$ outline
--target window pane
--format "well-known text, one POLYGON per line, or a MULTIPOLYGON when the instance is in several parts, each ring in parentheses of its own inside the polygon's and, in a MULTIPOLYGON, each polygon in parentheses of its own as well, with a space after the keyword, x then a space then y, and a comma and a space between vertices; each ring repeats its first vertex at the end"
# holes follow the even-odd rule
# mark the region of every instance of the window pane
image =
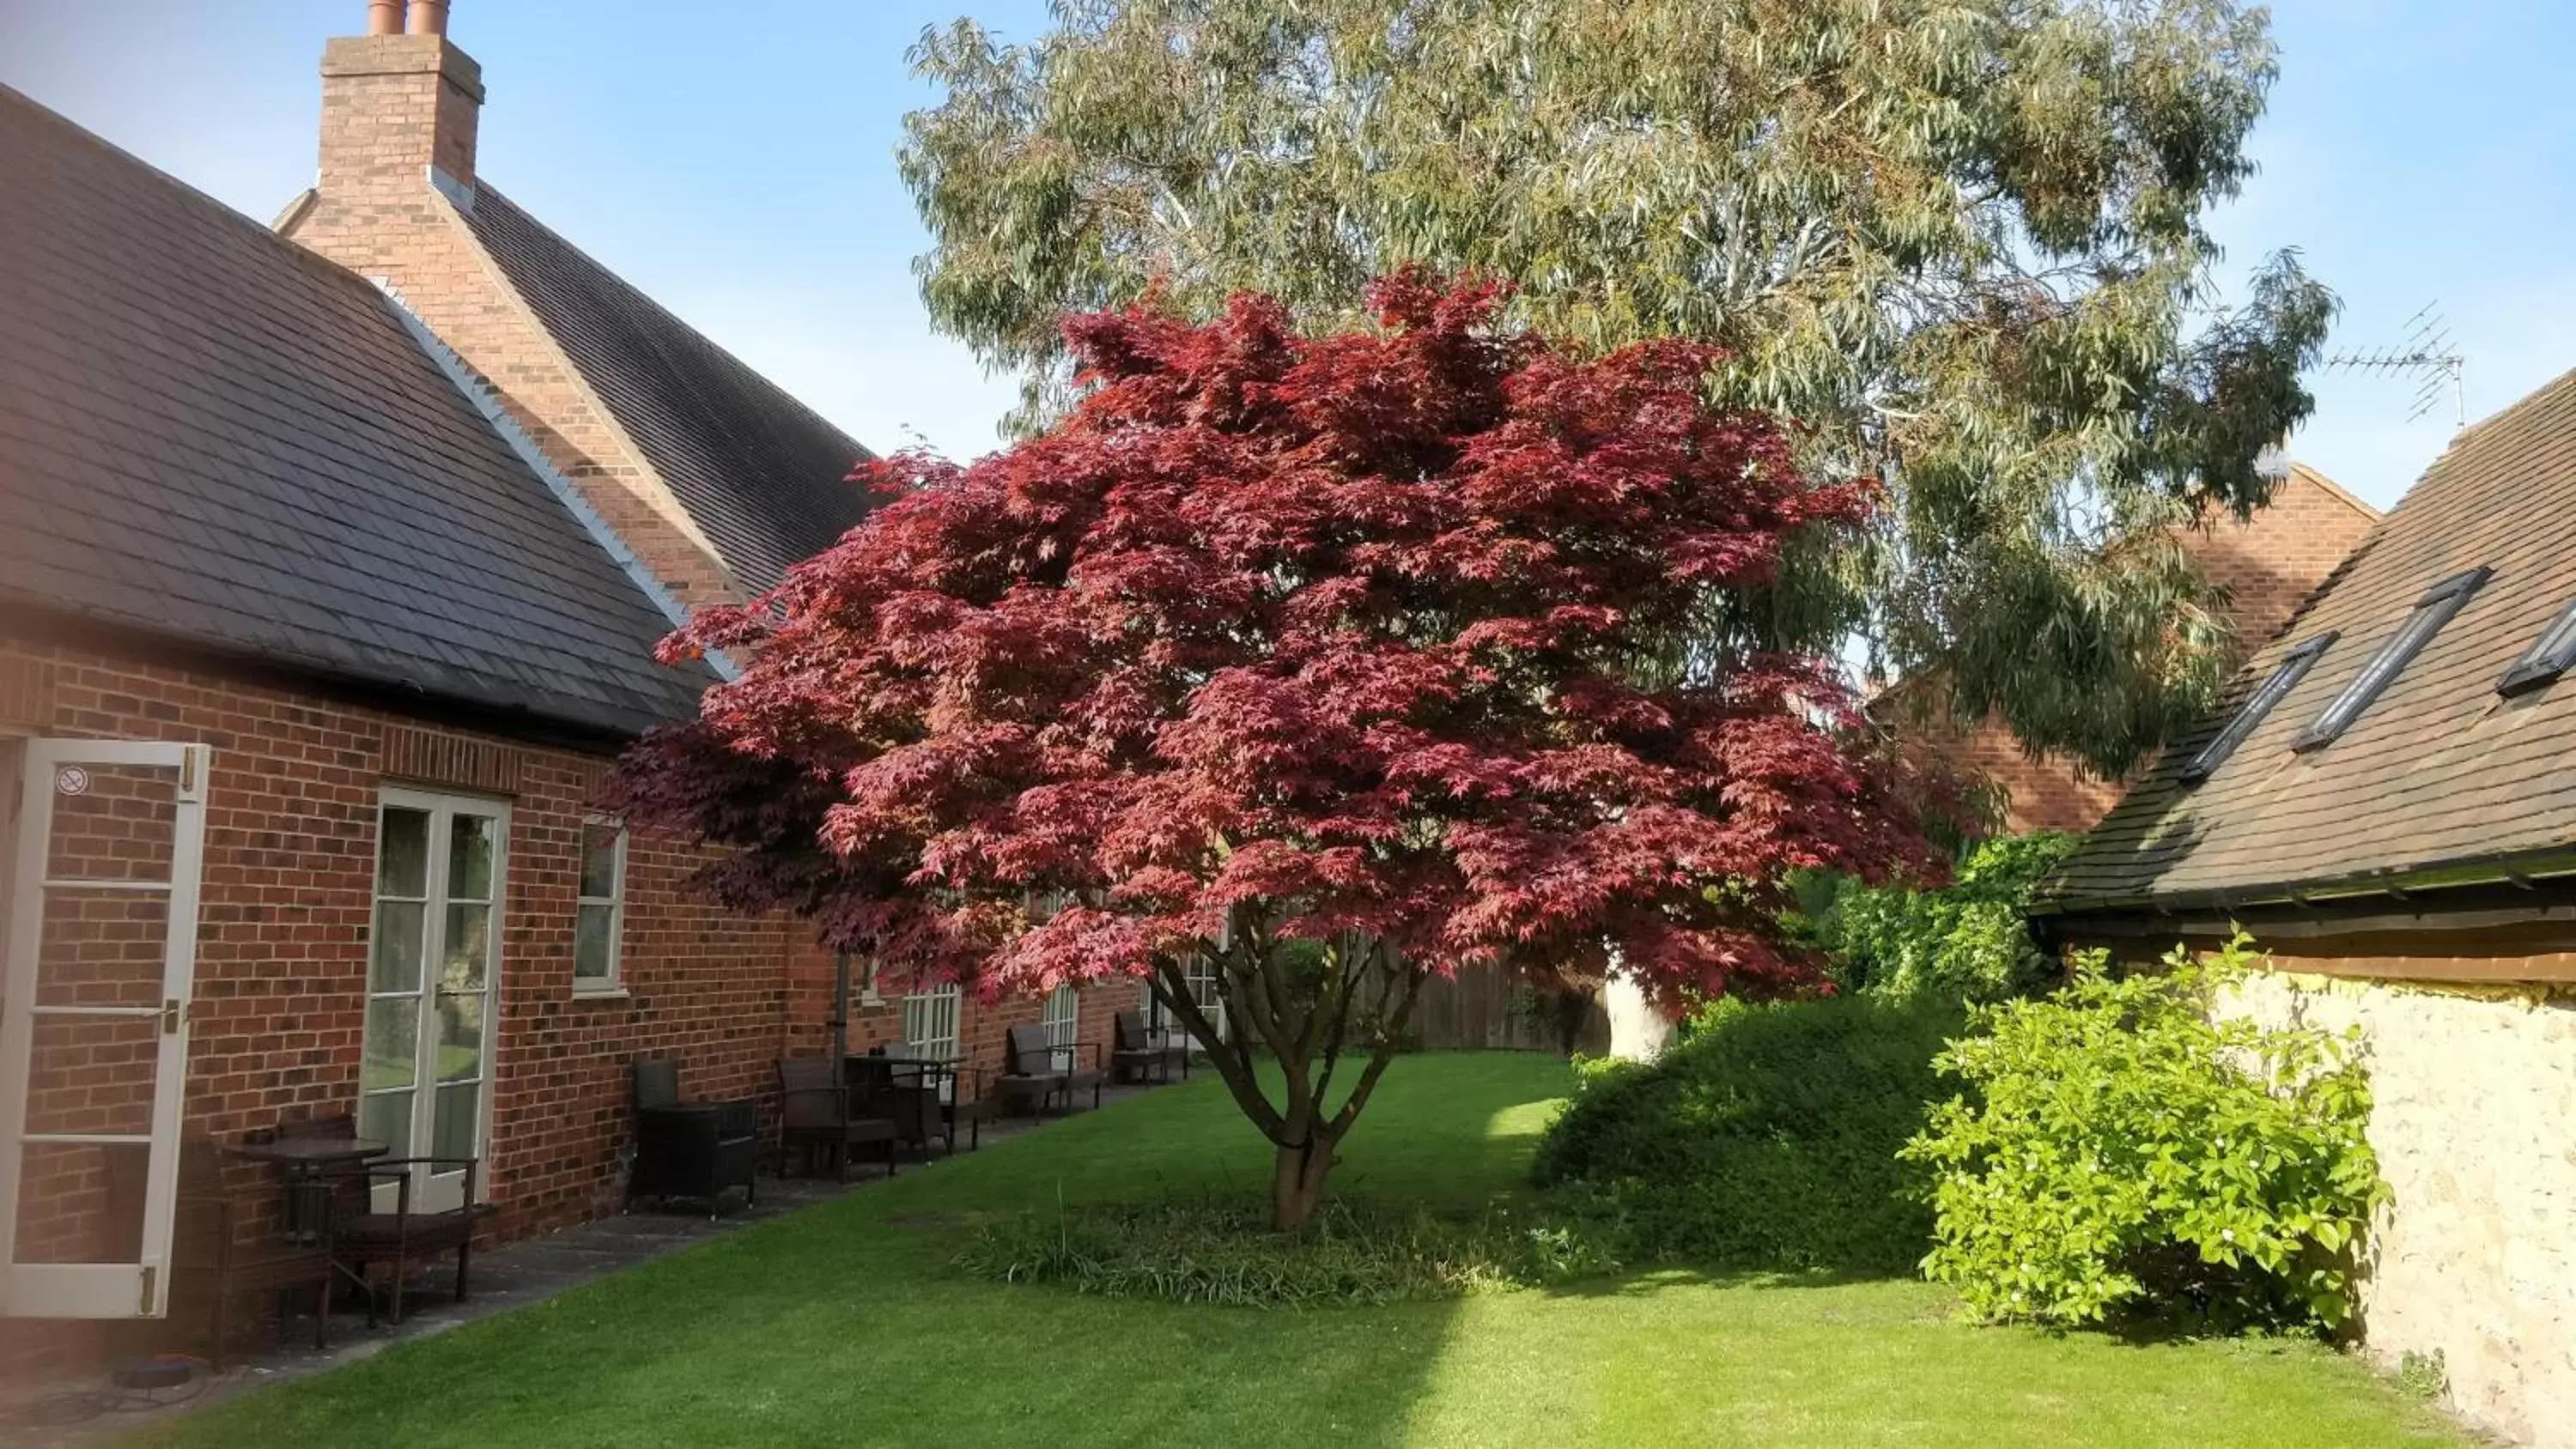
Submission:
POLYGON ((613 961, 614 907, 606 904, 585 904, 578 907, 575 972, 576 980, 605 980, 612 975, 613 961))
POLYGON ((426 906, 416 902, 381 901, 377 904, 371 955, 369 982, 372 992, 416 991, 420 984, 426 906))
POLYGON ((481 1092, 481 1083, 468 1082, 439 1087, 436 1092, 432 1141, 429 1155, 441 1157, 477 1157, 475 1139, 481 1092))
POLYGON ((364 1053, 364 1088, 371 1090, 409 1085, 415 1081, 420 1002, 415 998, 383 998, 368 1001, 364 1053))
POLYGON ((469 901, 489 901, 492 897, 492 868, 495 839, 495 823, 491 818, 461 813, 453 816, 450 836, 447 895, 450 900, 469 901))
POLYGON ((612 824, 591 824, 584 829, 581 871, 580 896, 593 899, 614 899, 618 894, 618 859, 619 827, 612 824))
POLYGON ((480 992, 458 994, 442 993, 438 999, 438 1077, 443 1082, 480 1077, 486 1001, 480 992))
POLYGON ((1079 1002, 1077 989, 1069 985, 1056 987, 1048 999, 1043 1016, 1043 1023, 1051 1046, 1066 1046, 1075 1043, 1078 1034, 1079 1002))
POLYGON ((426 871, 430 817, 427 812, 390 806, 382 812, 380 828, 378 894, 417 897, 426 895, 426 871))
POLYGON ((390 1156, 399 1158, 410 1155, 413 1094, 408 1090, 369 1094, 362 1099, 359 1127, 361 1137, 390 1144, 390 1156))
POLYGON ((476 904, 452 904, 446 907, 444 954, 438 978, 439 989, 449 991, 479 991, 484 984, 489 955, 490 906, 476 904))

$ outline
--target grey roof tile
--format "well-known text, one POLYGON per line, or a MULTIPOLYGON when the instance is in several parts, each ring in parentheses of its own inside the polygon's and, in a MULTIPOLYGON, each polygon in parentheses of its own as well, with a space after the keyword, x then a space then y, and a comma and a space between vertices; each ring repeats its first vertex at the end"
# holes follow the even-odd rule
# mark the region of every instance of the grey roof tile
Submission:
POLYGON ((598 730, 624 733, 691 713, 709 674, 659 667, 650 652, 669 622, 452 384, 374 287, 109 146, 5 87, 0 92, 0 603, 73 612, 174 638, 598 730))
POLYGON ((479 183, 467 223, 512 286, 717 549, 736 578, 756 592, 776 584, 789 565, 826 549, 865 514, 871 500, 846 478, 868 452, 855 440, 540 223, 487 183, 479 183))
POLYGON ((2042 891, 2043 908, 2074 911, 2203 898, 2235 899, 2376 876, 2576 848, 2576 673, 2519 698, 2498 696, 2494 685, 2576 594, 2576 371, 2460 435, 2398 508, 2381 521, 2284 634, 2257 652, 2235 683, 2228 706, 2172 750, 2095 829, 2042 891), (2293 753, 2290 742, 2404 624, 2421 594, 2445 577, 2484 564, 2494 575, 2337 740, 2308 753, 2293 753), (2204 782, 2184 784, 2177 772, 2289 650, 2330 630, 2339 635, 2313 670, 2204 782))

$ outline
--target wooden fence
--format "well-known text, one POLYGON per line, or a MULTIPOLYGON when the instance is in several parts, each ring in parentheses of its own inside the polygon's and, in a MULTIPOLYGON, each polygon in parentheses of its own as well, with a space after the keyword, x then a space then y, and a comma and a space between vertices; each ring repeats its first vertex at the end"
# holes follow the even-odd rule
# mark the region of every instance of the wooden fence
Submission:
MULTIPOLYGON (((1542 1014, 1514 1010, 1516 979, 1492 969, 1469 969, 1452 978, 1434 976, 1424 983, 1410 1022, 1410 1032, 1425 1050, 1528 1050, 1553 1052, 1559 1049, 1556 1026, 1542 1014)), ((1597 1054, 1607 1049, 1607 1019, 1596 1002, 1587 1014, 1576 1044, 1579 1050, 1597 1054)))

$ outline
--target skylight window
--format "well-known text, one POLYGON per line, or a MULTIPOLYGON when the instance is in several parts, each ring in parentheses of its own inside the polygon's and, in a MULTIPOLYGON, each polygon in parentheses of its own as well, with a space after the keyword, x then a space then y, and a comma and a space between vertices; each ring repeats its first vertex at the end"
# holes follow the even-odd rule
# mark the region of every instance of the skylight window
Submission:
POLYGON ((2185 781, 2198 781, 2208 776, 2237 748, 2292 689, 2305 677, 2316 661, 2338 636, 2330 631, 2300 645, 2287 654, 2223 730, 2186 763, 2179 777, 2185 781))
POLYGON ((2322 747, 2344 732, 2493 573, 2483 566, 2443 579, 2418 600, 2410 619, 2293 742, 2293 750, 2306 751, 2322 747))
POLYGON ((2510 697, 2546 686, 2576 663, 2576 601, 2571 601, 2556 617, 2527 651, 2508 671, 2496 686, 2496 693, 2510 697))

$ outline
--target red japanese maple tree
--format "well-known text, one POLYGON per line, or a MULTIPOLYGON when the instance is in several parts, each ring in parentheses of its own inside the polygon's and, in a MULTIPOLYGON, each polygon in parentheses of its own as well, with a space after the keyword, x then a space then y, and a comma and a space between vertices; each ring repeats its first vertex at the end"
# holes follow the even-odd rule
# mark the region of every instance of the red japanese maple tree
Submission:
POLYGON ((1800 477, 1776 422, 1703 403, 1710 347, 1665 340, 1585 359, 1496 327, 1497 289, 1406 274, 1371 289, 1381 329, 1304 338, 1269 299, 1243 296, 1206 326, 1132 309, 1067 322, 1091 390, 1054 430, 963 468, 915 455, 870 465, 884 506, 759 602, 701 613, 665 650, 736 650, 742 677, 708 692, 700 721, 646 738, 625 759, 616 793, 630 816, 735 847, 708 880, 735 907, 795 910, 892 979, 960 979, 991 995, 1138 977, 1197 1037, 1244 1111, 1277 1148, 1274 1210, 1282 1227, 1302 1224, 1319 1200, 1331 1162, 1390 1061, 1425 977, 1474 965, 1581 982, 1624 971, 1657 995, 1787 987, 1804 973, 1773 925, 1792 867, 1832 867, 1875 878, 1927 855, 1896 779, 1854 746, 1853 701, 1820 662, 1767 656, 1726 630, 1800 530, 1852 527, 1874 505, 1868 486, 1800 477), (1208 962, 1231 1034, 1215 1033, 1184 973, 1208 962))

